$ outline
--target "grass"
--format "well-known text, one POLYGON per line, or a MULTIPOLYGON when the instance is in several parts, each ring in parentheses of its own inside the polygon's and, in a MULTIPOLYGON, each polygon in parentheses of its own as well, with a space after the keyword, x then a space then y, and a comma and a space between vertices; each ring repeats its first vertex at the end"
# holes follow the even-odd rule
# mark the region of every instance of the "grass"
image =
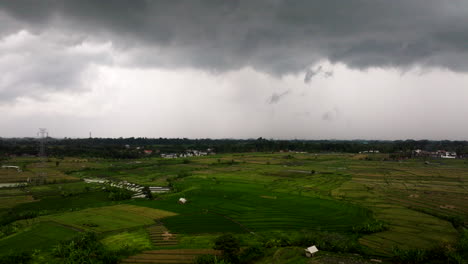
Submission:
POLYGON ((154 220, 176 215, 177 214, 163 210, 143 208, 131 205, 116 205, 107 207, 90 208, 74 212, 62 213, 39 217, 37 221, 54 221, 63 225, 69 226, 74 228, 98 232, 103 232, 119 230, 154 224, 154 220))
POLYGON ((0 254, 3 255, 7 254, 13 251, 17 252, 26 251, 31 251, 35 249, 46 251, 50 250, 53 246, 57 244, 62 240, 70 239, 78 233, 73 230, 51 222, 42 222, 33 225, 25 230, 21 232, 2 239, 0 241, 0 254))
POLYGON ((111 250, 116 251, 123 249, 131 249, 137 251, 147 250, 152 248, 152 244, 150 240, 147 232, 145 228, 141 228, 134 231, 123 232, 121 233, 110 235, 100 241, 105 245, 107 249, 111 250))

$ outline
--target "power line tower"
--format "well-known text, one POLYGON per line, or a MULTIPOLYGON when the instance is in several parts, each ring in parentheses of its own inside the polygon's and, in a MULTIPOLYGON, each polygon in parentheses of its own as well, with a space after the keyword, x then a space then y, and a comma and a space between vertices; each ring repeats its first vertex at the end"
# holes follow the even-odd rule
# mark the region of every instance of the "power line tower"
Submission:
POLYGON ((48 137, 48 133, 46 128, 39 128, 39 132, 37 134, 39 137, 40 146, 39 149, 39 158, 40 156, 43 160, 46 156, 45 149, 45 145, 47 137, 48 137))
MULTIPOLYGON (((48 135, 48 132, 46 128, 39 128, 39 132, 37 134, 39 138, 39 157, 41 161, 41 163, 40 167, 45 168, 46 166, 46 153, 45 146, 48 135)), ((43 171, 39 171, 37 179, 36 184, 42 184, 46 183, 47 179, 47 173, 43 171)))

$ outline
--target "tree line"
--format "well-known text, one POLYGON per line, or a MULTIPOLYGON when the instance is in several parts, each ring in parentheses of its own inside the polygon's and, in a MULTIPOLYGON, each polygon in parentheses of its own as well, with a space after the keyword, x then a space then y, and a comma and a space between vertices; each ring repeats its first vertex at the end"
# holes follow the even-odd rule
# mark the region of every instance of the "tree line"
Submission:
MULTIPOLYGON (((207 151, 209 149, 216 153, 264 152, 293 151, 300 151, 316 153, 333 152, 357 153, 361 151, 377 150, 383 153, 410 153, 414 150, 419 149, 429 151, 443 150, 454 151, 461 155, 468 155, 468 141, 453 141, 445 140, 441 141, 425 140, 397 140, 393 141, 381 140, 278 140, 261 138, 253 139, 199 139, 177 138, 158 138, 133 137, 129 138, 84 138, 78 139, 66 138, 62 139, 52 138, 47 138, 46 149, 48 156, 62 157, 66 156, 114 158, 138 158, 147 156, 143 150, 152 150, 152 156, 156 156, 160 153, 182 153, 191 149, 207 151)), ((34 138, 0 138, 0 156, 15 155, 37 155, 40 143, 34 138)))

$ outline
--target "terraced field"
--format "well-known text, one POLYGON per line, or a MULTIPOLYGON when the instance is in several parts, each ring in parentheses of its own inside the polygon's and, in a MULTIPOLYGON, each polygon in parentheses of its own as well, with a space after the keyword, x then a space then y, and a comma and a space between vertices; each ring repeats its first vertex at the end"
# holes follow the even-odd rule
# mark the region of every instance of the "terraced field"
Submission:
POLYGON ((140 254, 133 256, 123 260, 122 263, 143 263, 148 264, 152 263, 157 264, 187 264, 192 263, 198 256, 208 254, 215 255, 219 255, 222 253, 220 251, 209 249, 176 249, 172 250, 159 250, 145 251, 140 254))
POLYGON ((456 217, 461 222, 467 222, 468 218, 468 195, 468 177, 466 169, 455 169, 451 167, 428 165, 423 162, 410 161, 401 163, 381 162, 368 162, 368 166, 363 167, 362 163, 349 164, 350 172, 353 173, 352 179, 333 191, 333 196, 362 205, 372 210, 377 218, 390 224, 390 230, 366 236, 360 239, 361 243, 370 247, 383 254, 389 254, 392 247, 397 246, 411 248, 415 246, 429 248, 439 243, 453 242, 457 237, 458 233, 454 227, 447 219, 456 217))
POLYGON ((330 200, 306 197, 290 194, 265 192, 263 188, 254 184, 223 181, 221 185, 210 180, 194 178, 185 180, 185 184, 197 189, 189 190, 180 195, 188 198, 190 202, 185 205, 178 205, 175 195, 164 200, 151 203, 143 203, 139 205, 178 212, 179 216, 164 218, 163 222, 170 230, 179 233, 195 233, 230 232, 238 233, 249 232, 258 232, 272 230, 299 230, 303 229, 337 231, 351 231, 353 226, 372 219, 369 212, 362 208, 346 203, 342 203, 330 200))
MULTIPOLYGON (((463 160, 432 160, 428 163, 417 159, 398 162, 385 161, 385 156, 374 156, 346 154, 246 153, 192 158, 187 164, 181 160, 147 159, 140 161, 86 161, 81 163, 67 160, 55 169, 52 162, 46 166, 48 170, 56 170, 57 174, 75 178, 93 176, 101 176, 148 184, 158 183, 171 186, 174 191, 166 194, 158 194, 154 200, 139 199, 116 202, 108 200, 108 193, 102 191, 100 186, 88 185, 83 182, 29 186, 23 190, 15 189, 0 189, 0 214, 6 214, 11 210, 19 214, 39 210, 44 215, 31 220, 19 220, 36 226, 46 224, 45 228, 59 226, 58 233, 50 243, 56 243, 61 236, 68 237, 77 231, 92 230, 101 234, 105 245, 112 248, 111 244, 118 244, 115 250, 129 246, 136 250, 146 250, 144 254, 125 260, 139 264, 148 261, 188 261, 194 257, 196 251, 187 253, 178 259, 174 256, 179 251, 146 251, 150 249, 166 249, 209 248, 213 246, 213 240, 222 233, 234 233, 237 237, 257 238, 270 232, 287 234, 306 232, 329 232, 350 235, 354 227, 377 220, 385 222, 389 230, 360 236, 358 241, 375 254, 389 256, 394 246, 405 248, 429 248, 445 243, 453 243, 459 235, 456 227, 466 226, 468 219, 468 163, 463 160), (189 201, 185 205, 177 202, 182 196, 189 201)), ((36 230, 30 227, 10 237, 0 239, 0 246, 16 236, 20 237, 36 230)), ((22 163, 31 173, 37 168, 33 159, 22 163)), ((31 248, 41 247, 40 243, 32 243, 31 248)))
POLYGON ((161 247, 174 246, 178 245, 177 234, 173 233, 171 233, 165 226, 160 223, 156 224, 156 225, 148 227, 147 230, 152 243, 153 243, 153 246, 157 247, 161 247))

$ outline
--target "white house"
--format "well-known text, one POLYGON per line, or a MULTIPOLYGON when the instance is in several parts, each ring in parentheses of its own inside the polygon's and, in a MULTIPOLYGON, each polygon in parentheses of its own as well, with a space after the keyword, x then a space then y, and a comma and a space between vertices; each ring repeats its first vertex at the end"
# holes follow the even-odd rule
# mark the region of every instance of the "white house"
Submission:
POLYGON ((183 204, 185 204, 187 201, 188 200, 184 198, 180 198, 178 201, 178 203, 183 204))
POLYGON ((306 249, 305 248, 305 252, 307 257, 311 257, 314 256, 315 253, 319 251, 315 245, 314 245, 310 247, 306 249))
POLYGON ((455 159, 457 154, 455 153, 457 152, 450 152, 446 151, 448 152, 444 152, 441 154, 441 158, 444 158, 455 159))

